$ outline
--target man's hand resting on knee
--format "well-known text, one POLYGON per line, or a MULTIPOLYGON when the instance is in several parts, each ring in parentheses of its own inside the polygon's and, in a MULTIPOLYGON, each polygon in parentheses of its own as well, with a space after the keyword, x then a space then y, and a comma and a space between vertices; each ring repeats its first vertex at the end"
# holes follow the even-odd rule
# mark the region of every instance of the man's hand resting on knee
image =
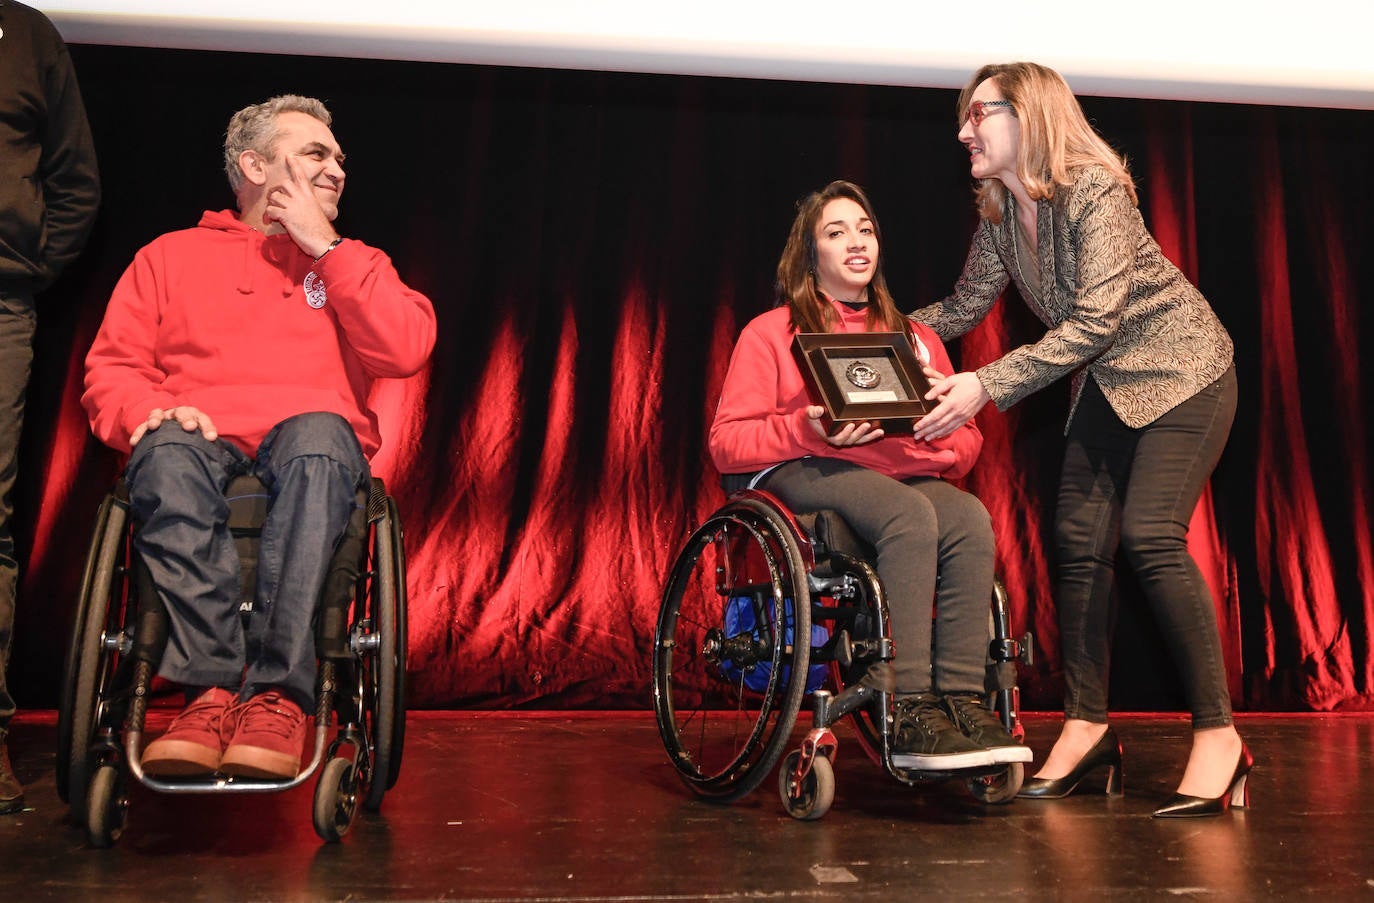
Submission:
POLYGON ((130 438, 130 446, 136 445, 147 432, 158 429, 164 422, 175 421, 187 432, 200 431, 206 440, 213 441, 217 438, 217 432, 210 417, 189 404, 168 409, 155 409, 150 412, 146 421, 135 429, 130 438))

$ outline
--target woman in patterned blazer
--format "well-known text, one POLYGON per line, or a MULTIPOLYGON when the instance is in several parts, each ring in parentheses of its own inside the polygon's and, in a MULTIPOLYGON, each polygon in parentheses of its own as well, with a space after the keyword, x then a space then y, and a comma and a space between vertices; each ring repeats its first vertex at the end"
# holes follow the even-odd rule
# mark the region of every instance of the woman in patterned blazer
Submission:
POLYGON ((1227 440, 1237 401, 1232 341, 1199 291, 1167 260, 1143 223, 1126 162, 1095 133, 1061 75, 1035 63, 987 65, 974 75, 959 97, 959 139, 969 150, 980 219, 963 273, 950 296, 911 314, 949 341, 980 323, 1010 281, 1048 329, 1043 337, 973 371, 937 379, 931 395, 941 402, 918 426, 916 438, 941 438, 974 416, 991 399, 1000 410, 1064 377, 1072 376, 1072 397, 1056 515, 1056 591, 1066 685, 1065 723, 1044 765, 1019 793, 1026 798, 1056 798, 1071 794, 1090 773, 1105 771, 1107 793, 1121 792, 1121 748, 1107 718, 1113 564, 1119 546, 1137 575, 1183 677, 1192 714, 1192 751, 1175 797, 1153 814, 1163 817, 1218 814, 1246 803, 1246 780, 1253 760, 1234 727, 1212 595, 1186 544, 1188 522, 1227 440))

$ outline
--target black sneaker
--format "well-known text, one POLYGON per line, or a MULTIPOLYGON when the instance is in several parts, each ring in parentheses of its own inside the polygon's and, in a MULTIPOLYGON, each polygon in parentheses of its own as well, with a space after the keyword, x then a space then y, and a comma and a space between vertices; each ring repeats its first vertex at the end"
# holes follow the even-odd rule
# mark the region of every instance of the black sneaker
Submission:
POLYGON ((994 764, 1006 764, 1032 761, 1033 755, 1029 748, 1017 742, 1006 729, 999 717, 984 705, 981 697, 975 694, 946 695, 943 699, 945 708, 955 725, 971 742, 992 752, 994 764))
POLYGON ((929 692, 897 700, 895 707, 895 735, 892 745, 892 765, 897 768, 939 771, 983 767, 996 764, 991 751, 975 744, 952 723, 939 698, 929 692))

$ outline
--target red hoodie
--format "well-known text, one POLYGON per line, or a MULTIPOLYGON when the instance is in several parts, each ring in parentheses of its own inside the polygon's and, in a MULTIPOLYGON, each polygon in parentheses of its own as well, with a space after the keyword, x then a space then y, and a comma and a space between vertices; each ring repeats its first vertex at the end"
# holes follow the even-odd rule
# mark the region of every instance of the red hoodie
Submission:
POLYGON ((206 211, 196 228, 164 234, 142 249, 118 282, 86 362, 84 405, 96 436, 112 447, 128 453, 130 434, 155 409, 191 405, 206 413, 221 436, 252 456, 268 431, 283 419, 306 412, 333 412, 345 417, 370 458, 381 445, 376 416, 366 405, 373 379, 411 376, 425 366, 436 337, 435 315, 429 299, 403 285, 388 256, 356 240, 345 240, 315 264, 286 233, 266 237, 227 211, 206 211))
MULTIPOLYGON (((944 440, 916 441, 909 436, 887 436, 869 444, 840 448, 829 445, 809 424, 804 409, 810 404, 803 379, 790 350, 795 332, 789 328, 789 310, 781 306, 755 318, 743 330, 733 352, 708 442, 715 465, 723 473, 749 473, 809 455, 844 459, 897 479, 918 476, 933 476, 957 480, 971 469, 982 447, 982 435, 971 420, 944 440)), ((952 366, 940 339, 928 326, 913 323, 918 356, 943 373, 952 373, 952 366)), ((832 301, 840 320, 834 332, 867 332, 866 313, 832 301)))

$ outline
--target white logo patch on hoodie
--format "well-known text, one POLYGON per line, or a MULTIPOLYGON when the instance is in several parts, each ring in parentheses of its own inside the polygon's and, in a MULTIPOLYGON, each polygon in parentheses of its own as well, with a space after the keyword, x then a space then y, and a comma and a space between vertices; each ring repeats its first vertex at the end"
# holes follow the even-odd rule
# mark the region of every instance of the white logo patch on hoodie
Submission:
POLYGON ((307 304, 314 309, 320 309, 324 307, 327 300, 325 283, 312 269, 305 278, 303 285, 307 304))

